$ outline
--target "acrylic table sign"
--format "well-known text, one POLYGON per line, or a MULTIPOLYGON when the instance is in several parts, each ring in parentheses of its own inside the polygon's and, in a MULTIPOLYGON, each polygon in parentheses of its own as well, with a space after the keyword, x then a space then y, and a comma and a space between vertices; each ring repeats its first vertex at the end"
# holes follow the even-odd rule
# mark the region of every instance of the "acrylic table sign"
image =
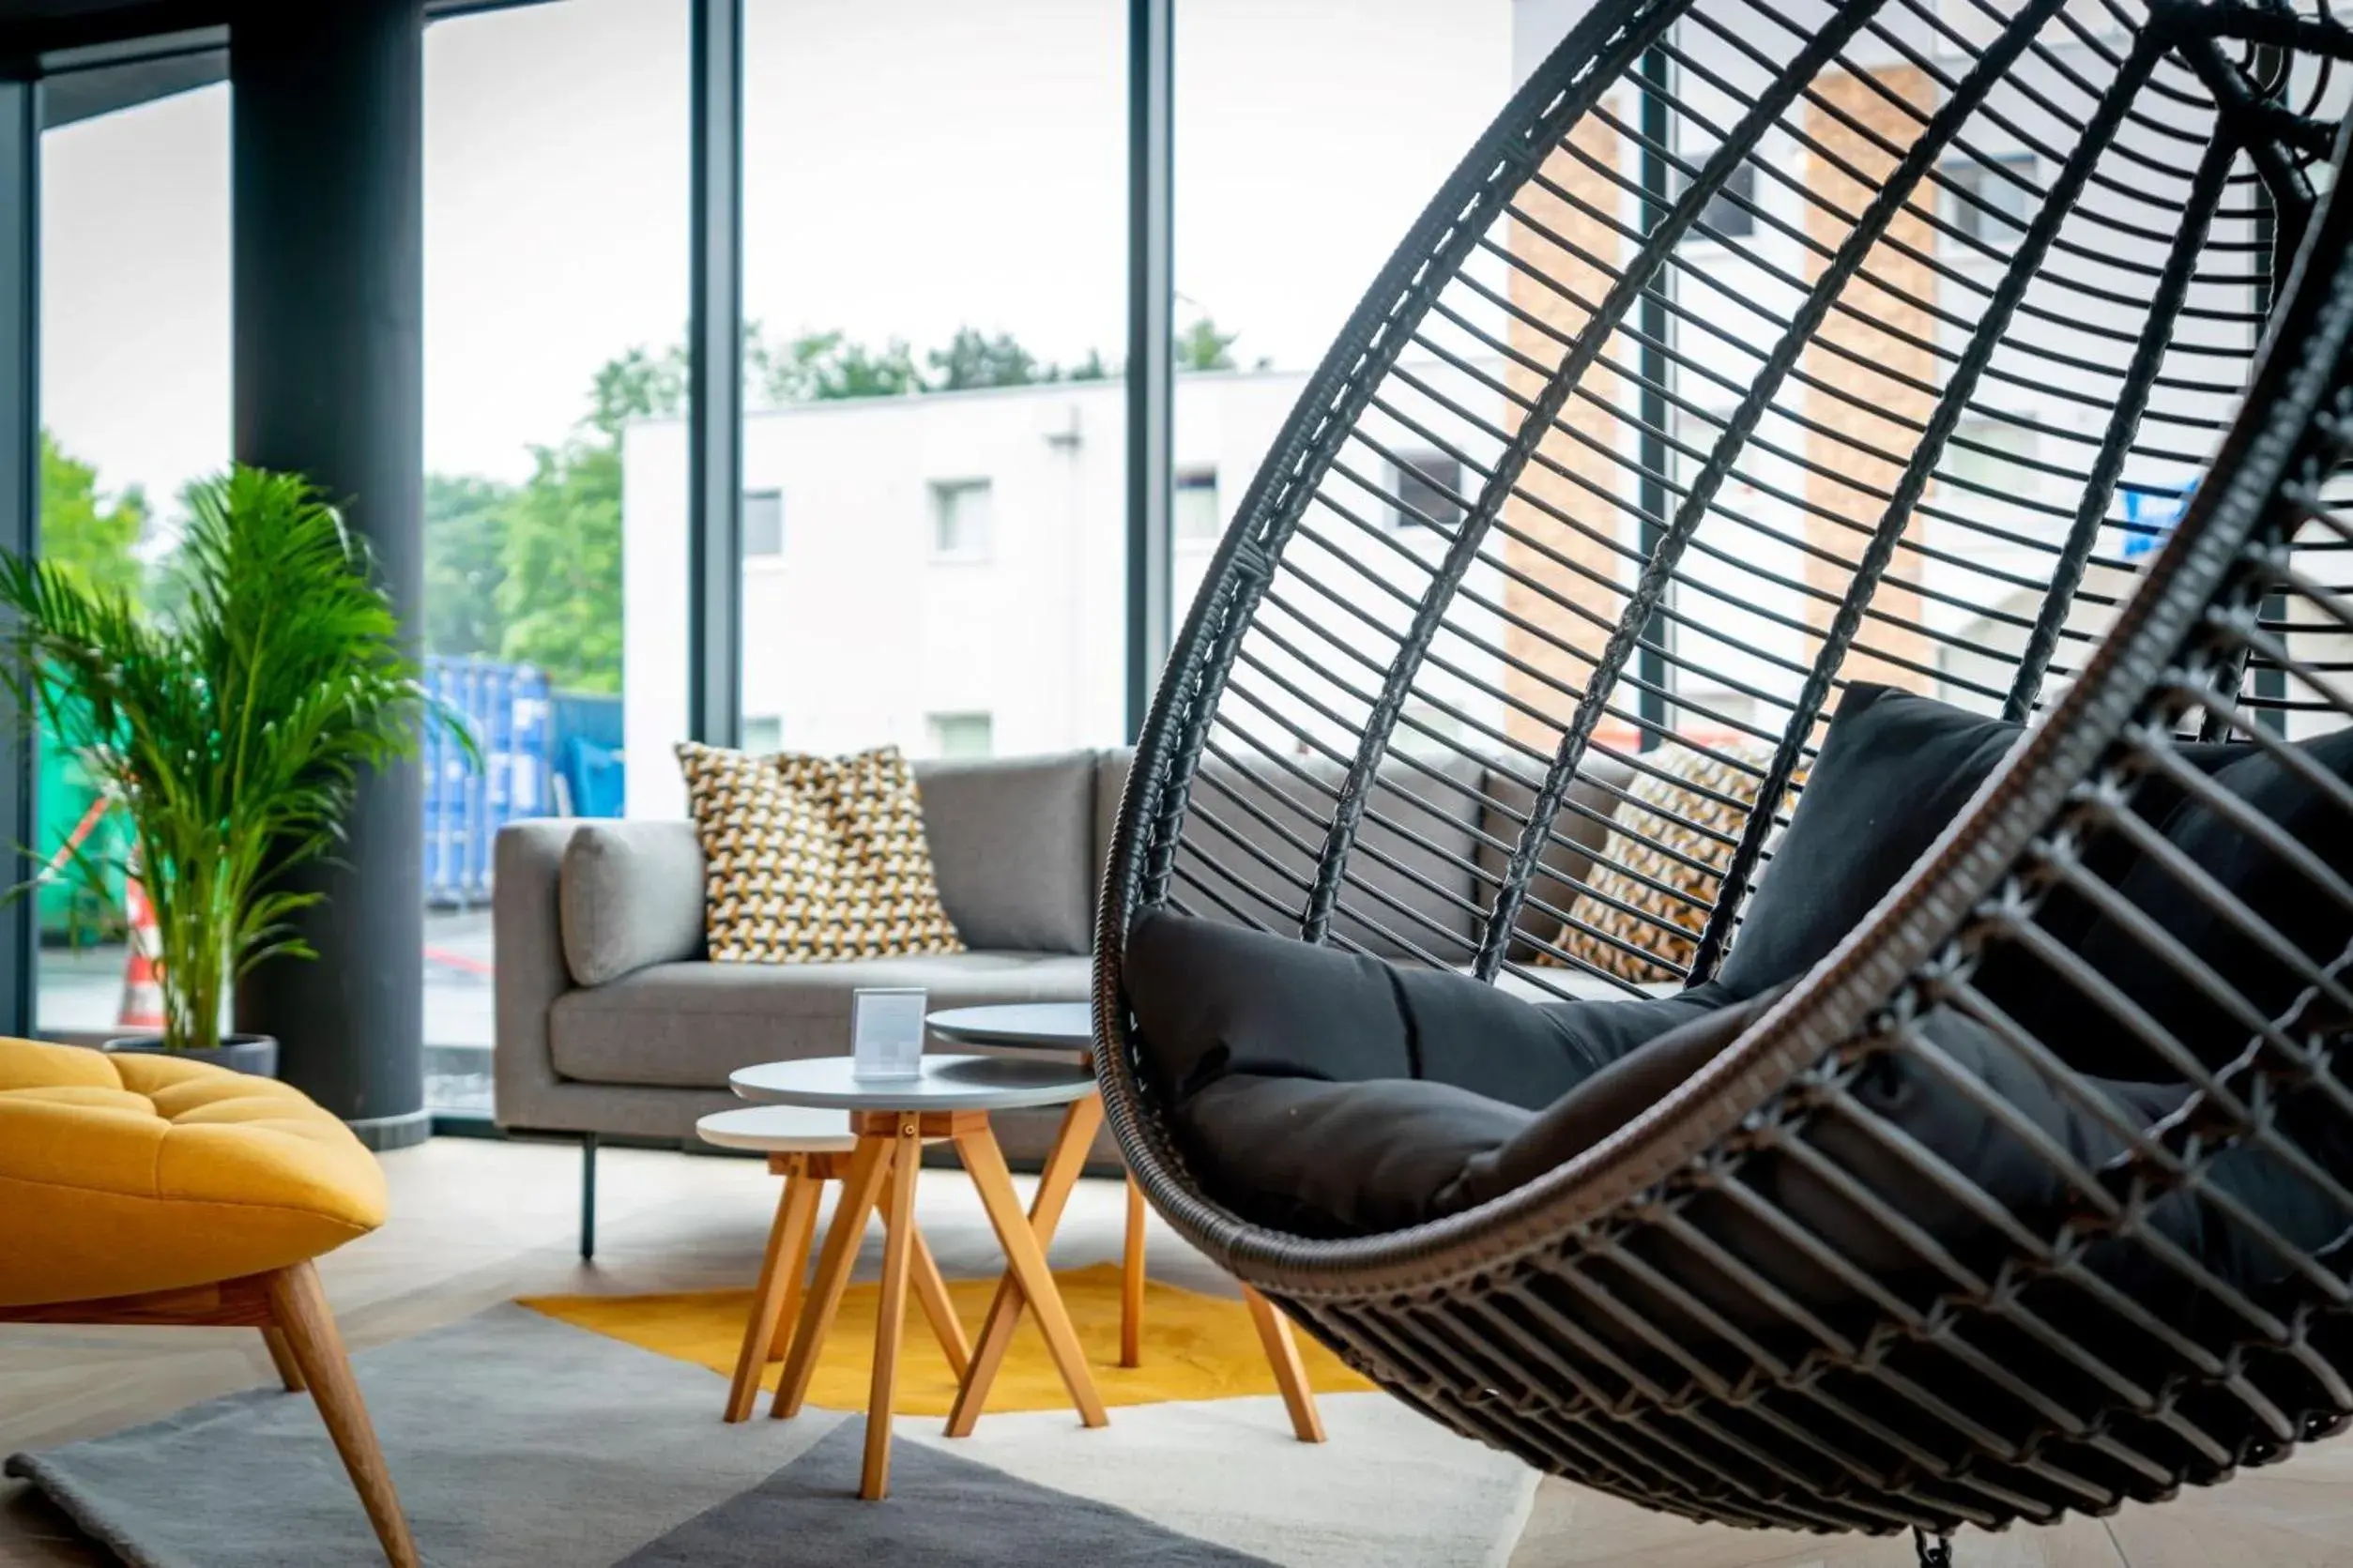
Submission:
POLYGON ((920 1077, 927 994, 923 988, 860 988, 853 993, 853 1075, 860 1079, 910 1079, 920 1077))

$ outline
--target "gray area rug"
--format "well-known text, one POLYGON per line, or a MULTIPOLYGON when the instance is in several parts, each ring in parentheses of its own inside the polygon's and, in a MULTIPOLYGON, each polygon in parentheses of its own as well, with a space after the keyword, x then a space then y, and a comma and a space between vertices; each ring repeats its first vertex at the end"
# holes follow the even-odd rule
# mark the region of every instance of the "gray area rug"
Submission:
MULTIPOLYGON (((1487 1568, 1506 1559, 1523 1520, 1534 1480, 1518 1463, 1448 1435, 1379 1394, 1326 1396, 1327 1445, 1295 1443, 1274 1399, 1119 1408, 1108 1428, 1089 1433, 1064 1411, 988 1416, 973 1439, 946 1440, 936 1418, 902 1417, 894 1431, 892 1499, 873 1505, 855 1499, 863 1422, 830 1410, 728 1426, 717 1420, 725 1383, 709 1370, 504 1305, 455 1325, 361 1354, 355 1363, 422 1555, 435 1568, 831 1568, 843 1563, 1015 1565, 1133 1562, 1163 1567, 1487 1568)), ((382 1562, 361 1511, 308 1398, 269 1389, 224 1396, 136 1429, 8 1460, 90 1534, 136 1568, 329 1568, 382 1562)))

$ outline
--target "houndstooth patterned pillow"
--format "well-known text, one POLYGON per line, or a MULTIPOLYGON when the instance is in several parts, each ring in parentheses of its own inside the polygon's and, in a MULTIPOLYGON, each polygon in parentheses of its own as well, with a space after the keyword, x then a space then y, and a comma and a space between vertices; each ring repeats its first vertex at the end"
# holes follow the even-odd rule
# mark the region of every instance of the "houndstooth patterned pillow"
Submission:
MULTIPOLYGON (((1557 942, 1565 953, 1612 975, 1638 983, 1673 982, 1681 977, 1666 965, 1688 968, 1734 847, 1698 829, 1736 840, 1755 802, 1761 780, 1735 762, 1762 770, 1772 757, 1762 746, 1720 747, 1720 756, 1669 743, 1643 758, 1659 775, 1637 774, 1557 942), (1665 884, 1694 901, 1688 905, 1648 883, 1665 884), (1603 936, 1641 951, 1630 953, 1603 936)), ((1560 965, 1549 952, 1541 961, 1560 965)))
POLYGON ((883 748, 838 759, 785 754, 767 757, 688 742, 677 748, 707 866, 706 926, 710 957, 721 962, 799 964, 962 951, 964 947, 941 904, 912 769, 895 748, 883 748))

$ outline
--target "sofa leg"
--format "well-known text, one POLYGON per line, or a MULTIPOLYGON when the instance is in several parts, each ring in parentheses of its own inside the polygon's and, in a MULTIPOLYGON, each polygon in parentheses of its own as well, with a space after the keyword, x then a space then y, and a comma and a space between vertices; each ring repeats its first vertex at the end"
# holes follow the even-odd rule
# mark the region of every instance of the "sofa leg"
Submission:
POLYGON ((584 1262, 593 1260, 595 1249, 596 1193, 598 1134, 592 1132, 584 1134, 582 1145, 583 1151, 579 1240, 579 1254, 584 1262))

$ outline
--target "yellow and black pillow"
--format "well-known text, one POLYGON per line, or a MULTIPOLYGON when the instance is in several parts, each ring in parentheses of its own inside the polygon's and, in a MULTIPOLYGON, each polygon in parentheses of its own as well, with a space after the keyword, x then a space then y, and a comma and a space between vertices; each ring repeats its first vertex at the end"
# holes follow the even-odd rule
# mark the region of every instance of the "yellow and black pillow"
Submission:
POLYGON ((959 952, 965 949, 941 903, 913 771, 896 748, 887 747, 835 759, 787 754, 765 756, 687 742, 677 747, 706 864, 706 924, 710 956, 723 962, 794 964, 959 952))

